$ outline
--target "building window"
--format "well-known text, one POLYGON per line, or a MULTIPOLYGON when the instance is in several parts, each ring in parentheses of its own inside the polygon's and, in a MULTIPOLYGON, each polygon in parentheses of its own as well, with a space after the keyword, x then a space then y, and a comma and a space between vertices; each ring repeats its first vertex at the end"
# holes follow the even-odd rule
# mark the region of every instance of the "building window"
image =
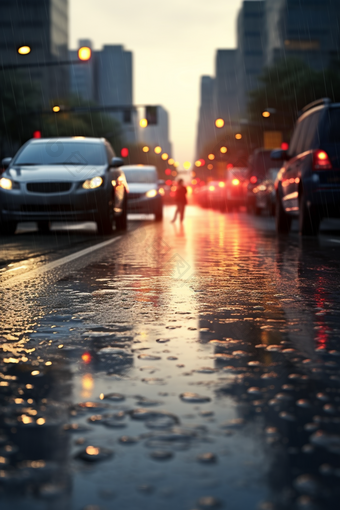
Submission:
POLYGON ((285 40, 285 42, 284 42, 286 50, 310 51, 315 50, 319 50, 320 48, 320 41, 316 40, 285 40))

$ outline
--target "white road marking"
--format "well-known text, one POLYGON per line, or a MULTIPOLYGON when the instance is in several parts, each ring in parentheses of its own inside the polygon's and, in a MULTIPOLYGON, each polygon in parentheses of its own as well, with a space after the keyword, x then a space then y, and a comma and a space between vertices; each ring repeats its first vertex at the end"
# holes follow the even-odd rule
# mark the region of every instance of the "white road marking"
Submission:
MULTIPOLYGON (((73 261, 81 257, 89 254, 95 251, 105 247, 116 242, 121 239, 122 235, 95 245, 79 251, 46 264, 36 269, 27 272, 9 279, 10 280, 2 282, 5 288, 15 285, 19 282, 23 282, 41 275, 51 270, 73 261)), ((7 273, 3 273, 4 275, 7 273)))
POLYGON ((328 239, 328 241, 338 243, 340 243, 340 240, 330 239, 328 239))

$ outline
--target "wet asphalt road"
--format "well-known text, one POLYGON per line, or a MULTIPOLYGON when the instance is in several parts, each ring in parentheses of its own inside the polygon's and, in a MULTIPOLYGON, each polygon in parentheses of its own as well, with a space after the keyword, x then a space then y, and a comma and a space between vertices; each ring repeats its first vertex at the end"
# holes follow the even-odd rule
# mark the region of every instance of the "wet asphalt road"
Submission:
POLYGON ((339 509, 340 485, 340 291, 340 222, 325 222, 319 239, 301 239, 295 231, 287 238, 276 239, 272 218, 250 218, 244 213, 222 214, 190 207, 183 227, 169 223, 170 210, 162 225, 148 221, 130 222, 129 233, 108 238, 97 238, 92 228, 56 230, 46 238, 22 229, 15 237, 3 240, 1 273, 0 468, 0 510, 93 509, 187 510, 217 508, 236 510, 339 509), (92 252, 91 245, 106 243, 92 252))

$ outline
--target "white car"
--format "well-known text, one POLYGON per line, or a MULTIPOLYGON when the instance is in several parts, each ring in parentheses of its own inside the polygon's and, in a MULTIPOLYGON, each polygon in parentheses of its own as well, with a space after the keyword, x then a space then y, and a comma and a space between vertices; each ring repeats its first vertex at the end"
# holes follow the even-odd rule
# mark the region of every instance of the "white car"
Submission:
POLYGON ((163 200, 164 188, 159 186, 165 182, 158 180, 157 170, 155 166, 143 165, 128 165, 124 167, 124 174, 125 174, 129 189, 128 200, 128 213, 154 214, 156 221, 161 221, 163 218, 163 200))

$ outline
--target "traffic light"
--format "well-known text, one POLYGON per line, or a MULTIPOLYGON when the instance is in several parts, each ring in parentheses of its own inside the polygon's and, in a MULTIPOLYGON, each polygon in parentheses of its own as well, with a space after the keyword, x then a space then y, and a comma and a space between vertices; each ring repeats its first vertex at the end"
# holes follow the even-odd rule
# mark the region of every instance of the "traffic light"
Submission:
POLYGON ((157 125, 157 106, 146 106, 145 109, 145 118, 147 121, 149 126, 150 125, 157 125))
POLYGON ((37 130, 33 132, 33 138, 40 138, 42 137, 41 132, 42 131, 37 130))

